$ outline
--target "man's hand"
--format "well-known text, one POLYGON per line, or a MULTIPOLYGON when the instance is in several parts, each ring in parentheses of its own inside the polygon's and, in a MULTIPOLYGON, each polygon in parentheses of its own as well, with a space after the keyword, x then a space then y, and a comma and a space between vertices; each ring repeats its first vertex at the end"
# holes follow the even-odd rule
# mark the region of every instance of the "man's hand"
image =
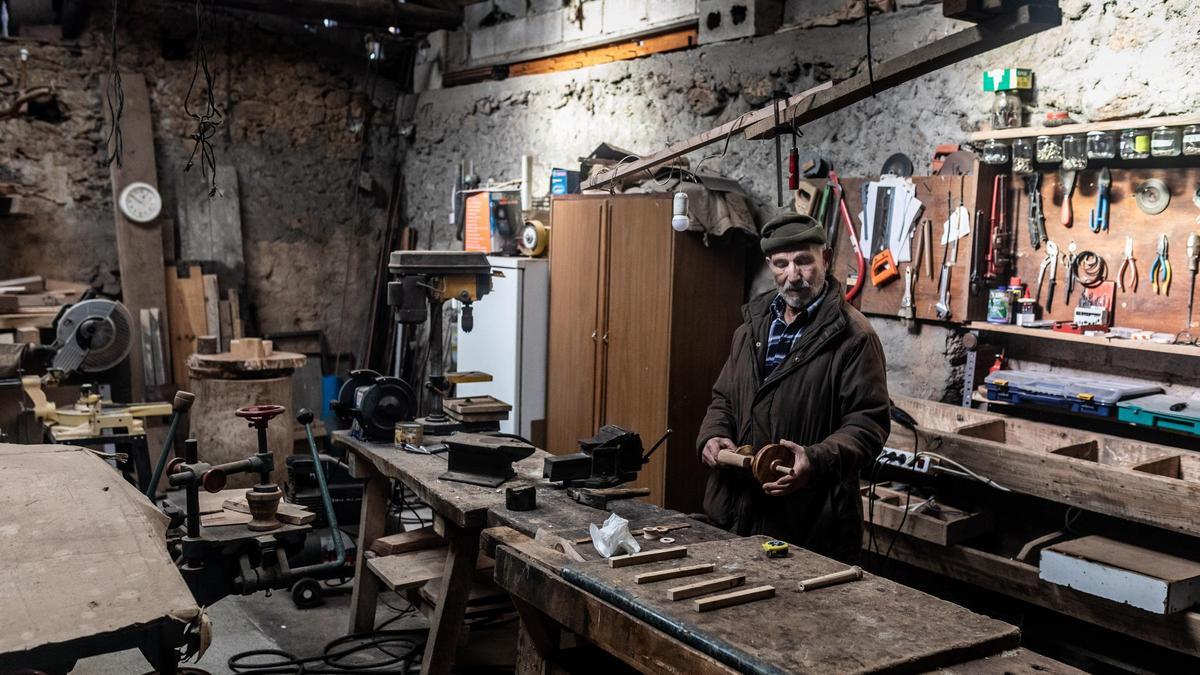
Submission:
POLYGON ((785 496, 807 486, 811 480, 812 467, 803 447, 788 440, 779 440, 780 444, 788 448, 793 452, 794 458, 791 474, 784 475, 775 482, 763 484, 763 489, 769 495, 779 497, 785 496))
POLYGON ((704 464, 711 468, 718 468, 717 457, 720 450, 725 450, 736 451, 737 447, 731 439, 723 437, 715 437, 708 440, 705 445, 702 452, 702 457, 704 464))

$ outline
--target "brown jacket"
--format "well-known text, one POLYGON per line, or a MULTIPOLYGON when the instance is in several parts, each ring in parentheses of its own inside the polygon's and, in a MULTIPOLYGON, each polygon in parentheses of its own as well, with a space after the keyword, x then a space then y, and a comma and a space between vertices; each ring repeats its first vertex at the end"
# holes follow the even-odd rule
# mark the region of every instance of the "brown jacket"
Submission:
POLYGON ((742 308, 745 321, 734 333, 730 354, 713 389, 713 396, 697 440, 699 449, 712 437, 726 437, 756 449, 784 438, 805 447, 814 472, 809 486, 785 497, 769 497, 747 470, 721 469, 710 471, 704 503, 705 511, 716 524, 739 535, 765 534, 841 560, 854 560, 861 547, 862 515, 858 487, 859 473, 869 467, 881 450, 890 428, 889 404, 883 348, 865 316, 844 301, 842 286, 828 277, 826 294, 812 322, 795 343, 787 358, 764 382, 762 371, 774 289, 753 299, 742 308))

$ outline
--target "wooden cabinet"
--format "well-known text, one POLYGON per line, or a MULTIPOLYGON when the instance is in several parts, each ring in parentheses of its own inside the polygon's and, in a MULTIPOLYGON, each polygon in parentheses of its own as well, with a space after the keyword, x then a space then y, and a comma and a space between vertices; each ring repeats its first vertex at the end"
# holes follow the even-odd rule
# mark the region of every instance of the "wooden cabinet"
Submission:
POLYGON ((672 435, 643 468, 635 485, 650 488, 653 503, 686 512, 700 510, 707 470, 697 461, 695 437, 711 396, 711 388, 727 356, 732 333, 740 322, 745 283, 745 248, 738 243, 712 239, 708 247, 699 233, 675 233, 670 226, 672 195, 575 195, 555 198, 551 208, 550 309, 547 404, 547 451, 560 454, 578 451, 577 440, 591 436, 603 424, 615 424, 640 434, 647 449, 670 427, 672 435))

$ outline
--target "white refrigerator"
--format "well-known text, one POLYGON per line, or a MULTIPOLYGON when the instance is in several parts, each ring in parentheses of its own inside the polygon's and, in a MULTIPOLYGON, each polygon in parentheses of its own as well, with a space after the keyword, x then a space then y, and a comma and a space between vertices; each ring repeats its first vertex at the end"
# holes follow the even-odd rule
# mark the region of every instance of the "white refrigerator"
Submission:
POLYGON ((457 397, 491 395, 513 406, 508 420, 501 423, 501 431, 533 440, 533 427, 544 423, 545 413, 549 283, 547 259, 542 258, 488 256, 493 269, 503 273, 504 277, 493 277, 493 290, 473 304, 474 326, 470 333, 458 329, 456 369, 460 371, 480 371, 492 374, 492 382, 459 384, 456 388, 457 397))

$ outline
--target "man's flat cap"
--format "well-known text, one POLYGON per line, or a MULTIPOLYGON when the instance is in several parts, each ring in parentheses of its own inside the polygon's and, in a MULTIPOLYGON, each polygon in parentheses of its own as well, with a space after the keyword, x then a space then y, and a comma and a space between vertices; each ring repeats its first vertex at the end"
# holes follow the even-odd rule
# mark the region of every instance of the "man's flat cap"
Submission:
POLYGON ((788 214, 773 220, 763 227, 760 242, 761 249, 765 255, 771 255, 778 252, 795 249, 810 244, 826 245, 826 235, 824 227, 816 220, 809 215, 797 214, 788 214))

